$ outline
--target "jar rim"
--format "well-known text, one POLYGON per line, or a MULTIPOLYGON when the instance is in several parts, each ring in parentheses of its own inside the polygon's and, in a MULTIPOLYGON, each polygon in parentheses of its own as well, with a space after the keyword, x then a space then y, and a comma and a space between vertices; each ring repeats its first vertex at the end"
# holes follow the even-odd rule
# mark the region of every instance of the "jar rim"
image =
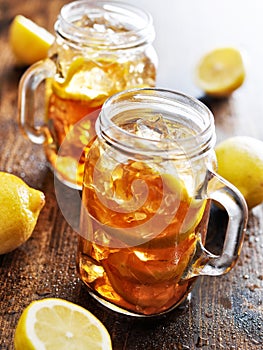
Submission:
POLYGON ((159 88, 136 88, 117 93, 106 100, 103 105, 96 124, 96 133, 114 147, 119 148, 128 153, 141 154, 149 155, 153 153, 157 154, 163 157, 167 156, 169 159, 172 155, 178 159, 188 157, 193 158, 203 156, 214 147, 216 140, 215 127, 213 114, 205 104, 195 98, 178 91, 170 90, 159 88), (150 113, 154 113, 154 108, 157 107, 161 114, 161 104, 165 105, 166 110, 180 118, 178 111, 187 117, 191 116, 192 119, 187 120, 192 126, 196 128, 196 133, 191 136, 180 137, 180 136, 166 137, 160 140, 151 139, 139 136, 124 129, 113 120, 119 112, 136 111, 136 105, 147 108, 147 104, 150 113))
POLYGON ((150 43, 152 43, 155 37, 155 33, 153 23, 153 19, 150 13, 130 4, 115 0, 78 0, 69 3, 63 6, 55 24, 55 30, 58 35, 64 39, 74 43, 79 46, 86 46, 101 49, 105 48, 115 50, 135 47, 150 43), (112 33, 103 31, 99 31, 89 28, 76 25, 76 21, 80 20, 86 15, 97 15, 100 13, 103 15, 107 14, 112 21, 119 16, 121 19, 119 23, 126 24, 125 31, 121 31, 112 33))

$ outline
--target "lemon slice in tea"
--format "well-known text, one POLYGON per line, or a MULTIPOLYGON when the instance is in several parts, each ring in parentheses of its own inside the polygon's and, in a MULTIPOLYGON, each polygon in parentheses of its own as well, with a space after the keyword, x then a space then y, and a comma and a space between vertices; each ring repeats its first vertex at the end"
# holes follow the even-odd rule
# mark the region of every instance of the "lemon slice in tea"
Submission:
POLYGON ((82 57, 78 57, 73 60, 68 69, 67 74, 64 81, 61 82, 53 80, 52 85, 52 89, 56 95, 63 99, 69 99, 81 101, 86 101, 90 102, 89 106, 94 107, 101 106, 108 96, 112 93, 111 88, 112 82, 108 78, 106 74, 103 69, 103 62, 89 60, 82 57), (104 85, 104 90, 102 87, 102 82, 104 85))

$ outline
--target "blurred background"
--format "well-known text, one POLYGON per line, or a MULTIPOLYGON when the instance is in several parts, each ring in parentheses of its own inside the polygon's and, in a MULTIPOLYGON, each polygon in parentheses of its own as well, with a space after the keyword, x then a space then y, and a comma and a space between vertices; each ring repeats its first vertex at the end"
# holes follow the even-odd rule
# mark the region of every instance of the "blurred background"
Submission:
MULTIPOLYGON (((233 134, 262 135, 263 129, 263 93, 262 89, 263 75, 262 65, 263 61, 263 0, 252 0, 248 1, 242 0, 219 1, 203 0, 164 0, 160 1, 142 0, 126 0, 126 2, 139 6, 147 10, 152 14, 156 31, 155 47, 159 56, 159 64, 157 84, 162 87, 166 87, 187 93, 199 98, 203 93, 196 87, 194 80, 194 73, 197 62, 206 52, 218 47, 233 46, 239 49, 243 54, 247 72, 245 82, 233 95, 227 102, 230 110, 229 114, 235 117, 235 127, 228 131, 224 130, 229 136, 233 134), (251 125, 243 124, 243 116, 251 115, 251 125)), ((220 139, 220 130, 218 130, 218 138, 220 139)))
MULTIPOLYGON (((232 0, 228 1, 192 0, 115 0, 130 3, 149 11, 152 15, 156 32, 156 38, 154 44, 159 56, 159 62, 157 84, 160 87, 178 90, 199 98, 203 93, 195 86, 194 75, 195 67, 200 58, 208 51, 218 47, 233 46, 241 50, 244 56, 247 74, 245 82, 233 95, 228 101, 230 110, 228 114, 238 116, 238 120, 234 120, 236 126, 229 131, 229 135, 244 133, 255 136, 263 134, 263 126, 261 122, 263 111, 263 93, 262 89, 263 75, 262 63, 263 59, 263 23, 262 19, 263 13, 263 0, 232 0), (251 125, 243 124, 242 115, 246 116, 251 113, 251 125), (238 99, 238 103, 234 102, 238 99)), ((61 8, 61 2, 52 1, 53 14, 47 13, 45 2, 38 0, 24 0, 18 4, 17 0, 0 0, 0 36, 6 40, 8 26, 11 22, 10 11, 15 12, 11 15, 22 14, 40 25, 48 26, 48 30, 52 31, 55 19, 61 8), (34 1, 34 14, 31 6, 34 1), (40 8, 37 12, 35 7, 40 8), (15 6, 11 7, 13 2, 15 6)), ((70 1, 62 1, 63 4, 70 1)))
POLYGON ((263 2, 259 0, 246 1, 242 0, 221 1, 201 0, 164 0, 160 1, 142 0, 126 0, 126 2, 139 6, 147 10, 152 14, 156 30, 155 46, 159 54, 160 59, 158 80, 159 84, 178 89, 183 90, 188 93, 196 95, 200 93, 193 83, 193 75, 195 66, 199 57, 212 48, 224 46, 234 46, 240 49, 244 54, 248 69, 251 64, 258 66, 258 71, 256 75, 259 79, 263 79, 263 71, 260 67, 262 63, 263 53, 261 41, 262 40, 263 26, 262 16, 263 14, 263 2))

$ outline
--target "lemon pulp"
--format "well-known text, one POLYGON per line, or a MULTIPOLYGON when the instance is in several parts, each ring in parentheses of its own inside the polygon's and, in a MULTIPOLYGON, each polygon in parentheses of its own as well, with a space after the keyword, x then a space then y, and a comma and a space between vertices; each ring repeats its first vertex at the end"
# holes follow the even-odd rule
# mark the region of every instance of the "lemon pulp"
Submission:
POLYGON ((202 57, 197 66, 196 73, 196 83, 206 94, 217 97, 223 97, 229 95, 243 84, 245 77, 245 69, 242 56, 239 50, 231 47, 219 48, 211 51, 202 57))
POLYGON ((16 350, 49 350, 53 349, 60 350, 86 349, 95 350, 108 350, 112 349, 110 336, 106 328, 92 313, 80 306, 69 301, 57 298, 48 298, 32 302, 23 312, 16 327, 14 342, 16 350))

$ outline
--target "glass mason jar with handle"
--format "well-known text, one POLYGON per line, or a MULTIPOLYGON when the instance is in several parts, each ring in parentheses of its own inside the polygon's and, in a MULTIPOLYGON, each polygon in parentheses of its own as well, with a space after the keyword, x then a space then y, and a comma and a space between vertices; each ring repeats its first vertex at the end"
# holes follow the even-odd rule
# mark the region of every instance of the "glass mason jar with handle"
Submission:
POLYGON ((71 187, 80 189, 82 183, 85 145, 94 135, 94 124, 101 106, 108 97, 119 91, 136 87, 155 87, 157 56, 152 44, 155 34, 151 15, 133 6, 116 1, 103 1, 81 0, 67 4, 62 8, 54 27, 56 35, 54 44, 51 48, 47 59, 36 63, 25 72, 19 84, 19 118, 21 127, 28 138, 35 143, 43 144, 48 161, 58 178, 71 187), (36 114, 39 100, 38 88, 45 80, 45 95, 43 99, 45 104, 45 117, 37 118, 36 114), (72 127, 87 114, 86 123, 81 123, 82 128, 72 127), (66 136, 73 129, 64 147, 60 148, 66 136))
POLYGON ((168 311, 181 303, 191 291, 196 277, 202 275, 218 276, 227 273, 234 265, 240 253, 247 220, 247 207, 244 198, 236 188, 216 174, 216 159, 214 151, 215 139, 215 131, 213 115, 208 108, 199 101, 180 93, 158 89, 134 89, 116 94, 105 102, 96 123, 97 136, 90 148, 86 161, 83 184, 82 203, 77 260, 77 267, 80 277, 88 287, 91 294, 106 306, 126 314, 144 316, 157 315, 168 311), (219 255, 212 254, 204 248, 212 199, 224 207, 229 217, 223 249, 219 255))

